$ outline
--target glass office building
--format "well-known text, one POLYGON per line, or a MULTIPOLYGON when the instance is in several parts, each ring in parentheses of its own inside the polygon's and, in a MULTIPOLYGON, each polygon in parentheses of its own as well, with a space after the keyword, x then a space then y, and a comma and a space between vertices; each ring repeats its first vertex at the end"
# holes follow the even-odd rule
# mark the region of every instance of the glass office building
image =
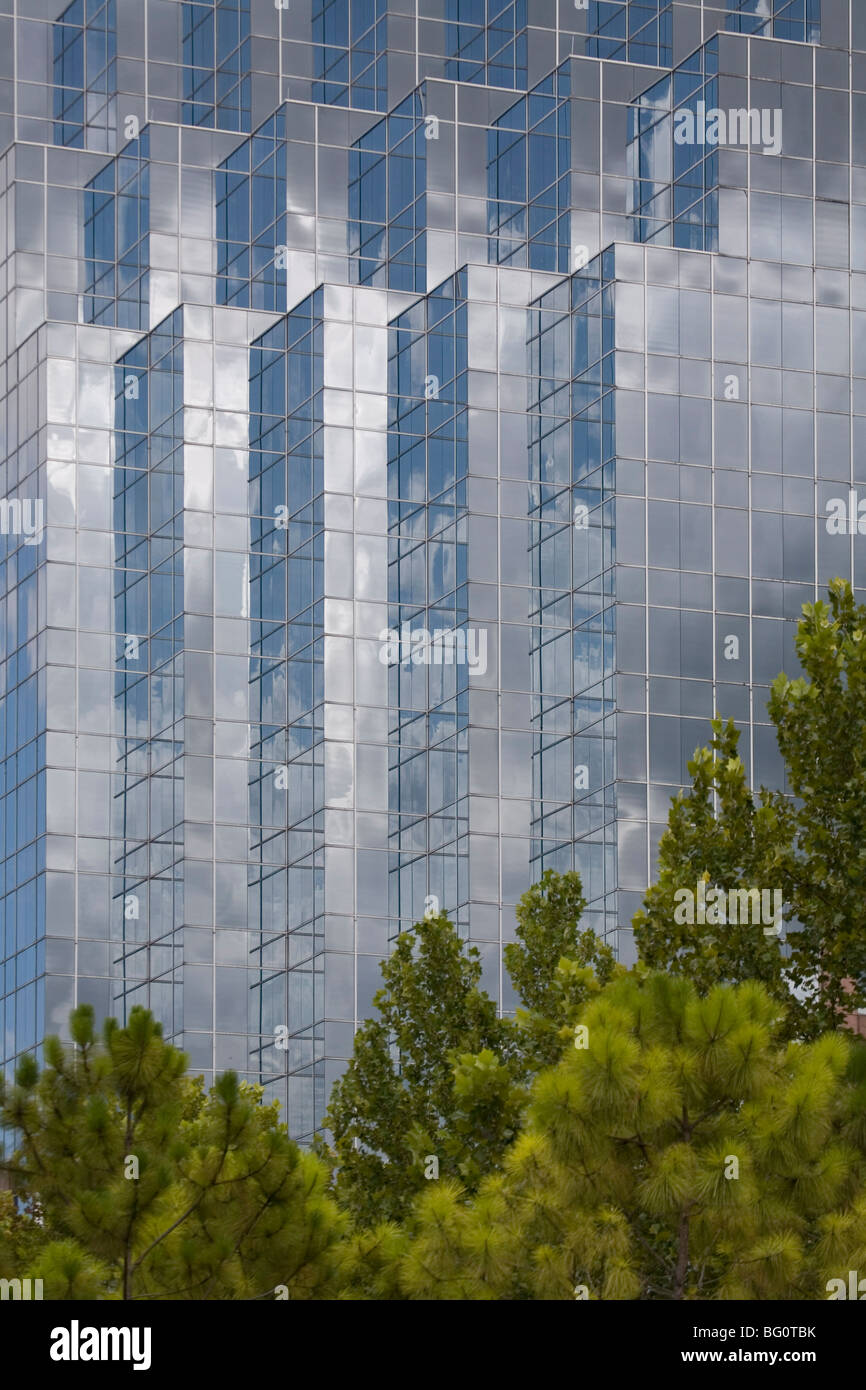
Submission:
POLYGON ((0 353, 5 440, 0 487, 0 1037, 7 1069, 86 1000, 104 1017, 145 1003, 206 1077, 231 1066, 281 1100, 296 1138, 313 1135, 396 935, 438 902, 482 953, 485 985, 505 1010, 514 1004, 501 964, 519 896, 548 867, 581 871, 591 925, 631 961, 632 929, 670 803, 715 708, 737 719, 753 781, 778 785, 781 771, 764 704, 775 673, 794 669, 793 633, 801 605, 842 574, 866 601, 866 541, 856 526, 827 528, 827 514, 866 485, 866 6, 852 0, 81 0, 0 0, 0 353))

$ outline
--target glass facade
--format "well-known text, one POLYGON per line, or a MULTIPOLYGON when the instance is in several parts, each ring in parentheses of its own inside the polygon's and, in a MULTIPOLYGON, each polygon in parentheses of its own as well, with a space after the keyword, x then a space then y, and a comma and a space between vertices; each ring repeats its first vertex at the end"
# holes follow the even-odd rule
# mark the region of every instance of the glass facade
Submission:
POLYGON ((736 32, 763 35, 803 42, 817 42, 819 38, 820 16, 820 0, 729 0, 728 7, 732 12, 725 27, 736 32))
POLYGON ((686 113, 697 121, 701 112, 718 108, 718 42, 714 39, 640 96, 631 111, 628 153, 632 177, 631 204, 634 240, 711 251, 718 251, 718 199, 719 153, 717 144, 677 141, 680 113, 686 113))
POLYGON ((86 270, 83 303, 83 318, 87 322, 141 330, 147 328, 149 297, 148 286, 149 264, 148 244, 149 224, 149 133, 146 128, 138 140, 129 142, 121 153, 100 171, 85 187, 83 226, 86 270))
POLYGON ((610 251, 569 280, 547 292, 530 309, 528 398, 530 415, 528 541, 530 568, 529 642, 532 744, 532 808, 530 866, 533 882, 547 869, 580 871, 593 927, 604 936, 616 929, 615 645, 614 566, 616 555, 615 478, 616 474, 615 257, 610 251))
MULTIPOLYGON (((445 632, 466 637, 469 620, 468 433, 470 312, 465 275, 455 276, 394 321, 389 336, 388 556, 388 609, 386 630, 400 634, 445 632)), ((402 641, 388 666, 388 707, 389 851, 387 876, 370 867, 367 911, 390 912, 396 931, 422 916, 428 894, 449 907, 457 922, 468 927, 469 883, 469 731, 470 671, 467 663, 415 660, 402 641)))
POLYGON ((633 62, 670 67, 672 51, 672 0, 589 0, 587 33, 592 36, 587 43, 587 53, 598 58, 624 59, 633 62))
POLYGON ((180 119, 186 124, 242 131, 250 130, 250 29, 249 0, 182 0, 182 48, 183 104, 180 119))
POLYGON ((570 217, 571 120, 570 93, 570 65, 566 64, 516 103, 495 122, 488 139, 489 249, 490 262, 565 274, 571 269, 570 217))
MULTIPOLYGON (((113 486, 114 585, 113 622, 114 642, 113 721, 115 762, 111 775, 111 814, 102 825, 116 836, 116 850, 109 860, 111 878, 99 891, 100 906, 107 907, 113 972, 111 1011, 122 1017, 137 1002, 151 1007, 172 1035, 183 1027, 175 966, 183 960, 182 939, 176 938, 183 907, 184 798, 192 792, 192 778, 184 779, 184 517, 183 310, 178 310, 120 359, 115 369, 115 412, 113 486)), ((96 879, 87 884, 96 899, 96 879)))
POLYGON ((373 110, 385 109, 387 94, 386 56, 387 46, 388 10, 387 0, 315 0, 312 17, 312 33, 315 74, 312 95, 314 101, 373 110))
POLYGON ((521 0, 251 0, 82 2, 0 18, 0 361, 3 443, 0 490, 0 1036, 7 1069, 83 1000, 118 1016, 145 1002, 207 1078, 230 1065, 283 1102, 293 1135, 312 1138, 397 933, 438 903, 481 951, 485 984, 504 1010, 514 1005, 501 965, 519 896, 547 867, 580 869, 593 927, 632 960, 631 918, 650 879, 668 805, 715 708, 739 721, 752 780, 777 785, 781 774, 765 698, 777 670, 796 671, 793 636, 800 607, 839 574, 866 600, 866 541, 858 528, 826 524, 866 483, 866 8, 849 0, 536 2, 521 0))
POLYGON ((279 255, 277 247, 286 247, 287 149, 284 114, 279 111, 258 129, 254 138, 243 142, 218 168, 215 178, 215 202, 217 238, 216 295, 219 304, 275 310, 286 307, 285 258, 279 255))
POLYGON ((324 352, 323 291, 317 291, 253 343, 250 367, 250 512, 252 520, 249 571, 250 654, 249 671, 249 854, 250 952, 258 974, 251 994, 261 1041, 258 1053, 265 1074, 275 1072, 274 1031, 288 1020, 289 1034, 285 1058, 295 1122, 305 1134, 311 1132, 324 1098, 325 839, 325 603, 324 352))
POLYGON ((426 288, 426 147, 436 128, 425 122, 420 94, 414 93, 357 141, 350 154, 349 174, 350 258, 359 283, 386 286, 397 290, 422 291, 426 288))
POLYGON ((526 89, 528 58, 527 44, 528 0, 461 0, 447 0, 444 18, 444 39, 447 58, 444 75, 456 81, 488 84, 492 86, 520 89, 526 89))
POLYGON ((53 26, 54 142, 60 145, 107 149, 113 99, 117 86, 116 65, 115 0, 104 0, 101 5, 89 0, 73 0, 53 26))

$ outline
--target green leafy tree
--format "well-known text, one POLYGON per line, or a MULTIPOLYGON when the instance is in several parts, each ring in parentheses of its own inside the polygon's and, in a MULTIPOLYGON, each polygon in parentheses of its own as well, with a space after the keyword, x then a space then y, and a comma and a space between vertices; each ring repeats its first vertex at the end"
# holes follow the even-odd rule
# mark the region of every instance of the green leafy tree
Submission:
POLYGON ((548 872, 519 901, 515 941, 505 947, 505 961, 521 1003, 516 1019, 497 1019, 495 1003, 479 988, 481 969, 476 949, 463 943, 443 913, 400 935, 392 956, 382 966, 384 987, 374 998, 379 1014, 360 1028, 348 1069, 333 1089, 326 1124, 334 1138, 328 1155, 335 1168, 337 1195, 363 1228, 405 1219, 416 1195, 434 1179, 454 1178, 468 1191, 474 1191, 484 1176, 498 1169, 515 1134, 536 1072, 556 1059, 573 1040, 574 1018, 585 1001, 617 969, 612 951, 579 924, 584 902, 579 875, 548 872))
POLYGON ((795 1008, 780 936, 765 932, 763 922, 689 922, 677 895, 683 888, 696 895, 699 881, 706 891, 781 887, 791 842, 790 821, 786 806, 773 805, 767 793, 756 800, 749 787, 746 770, 737 750, 740 734, 731 719, 724 723, 718 716, 712 722, 713 735, 708 746, 697 750, 688 765, 692 786, 672 800, 666 829, 659 843, 657 880, 646 892, 643 909, 632 920, 640 958, 649 968, 686 976, 704 994, 720 983, 758 980, 786 1010, 795 1008))
POLYGON ((849 583, 838 579, 830 585, 829 602, 805 605, 795 644, 805 676, 792 680, 782 673, 773 684, 768 706, 786 768, 787 790, 796 798, 791 812, 792 848, 785 861, 784 887, 791 914, 800 926, 789 934, 791 958, 788 974, 795 989, 808 995, 812 1027, 832 1027, 852 1008, 866 1006, 866 607, 856 604, 849 583))
POLYGON ((507 1021, 498 1019, 495 1003, 479 987, 481 968, 478 950, 463 943, 445 914, 437 914, 400 934, 390 957, 382 965, 383 987, 373 998, 379 1015, 365 1022, 356 1034, 352 1060, 332 1091, 325 1123, 332 1136, 331 1160, 336 1164, 336 1189, 339 1200, 362 1227, 402 1218, 434 1170, 454 1174, 473 1185, 516 1121, 514 1084, 505 1058, 512 1029, 507 1021))
POLYGON ((524 893, 516 909, 517 921, 516 940, 503 948, 506 967, 523 1007, 517 1010, 519 1041, 529 1076, 555 1062, 573 1039, 573 1027, 579 1010, 590 994, 609 981, 616 969, 615 953, 589 929, 580 931, 579 921, 586 905, 579 876, 575 871, 561 874, 546 869, 540 881, 524 893))
POLYGON ((712 741, 688 763, 692 786, 673 801, 659 849, 659 873, 633 923, 641 959, 651 967, 689 976, 703 992, 723 981, 760 980, 786 1010, 779 1027, 791 1037, 813 1038, 842 1023, 845 1015, 866 1002, 866 608, 855 605, 850 586, 840 579, 830 586, 830 604, 805 605, 797 634, 797 650, 805 675, 792 681, 783 672, 774 683, 768 704, 785 767, 786 789, 752 795, 737 747, 739 735, 731 721, 714 720, 712 741), (677 913, 677 892, 685 888, 694 891, 699 880, 710 888, 780 891, 787 928, 782 937, 764 931, 764 924, 687 920, 677 913))
POLYGON ((55 1037, 46 1040, 44 1070, 28 1055, 20 1063, 14 1085, 0 1092, 0 1122, 19 1135, 18 1150, 3 1164, 17 1193, 37 1202, 50 1235, 37 1260, 49 1297, 89 1297, 100 1284, 104 1298, 255 1298, 284 1285, 290 1298, 309 1298, 327 1287, 343 1222, 327 1192, 327 1171, 318 1159, 297 1149, 279 1121, 277 1104, 262 1105, 260 1088, 240 1084, 234 1072, 225 1073, 206 1097, 200 1083, 187 1078, 185 1056, 163 1040, 160 1027, 146 1010, 133 1008, 126 1028, 109 1019, 98 1040, 91 1007, 83 1005, 71 1015, 72 1048, 66 1050, 55 1037))
POLYGON ((717 986, 703 998, 688 980, 638 969, 612 980, 585 1008, 586 1045, 572 1048, 536 1079, 524 1129, 505 1159, 504 1171, 487 1179, 470 1201, 456 1182, 442 1182, 419 1198, 410 1244, 396 1255, 400 1288, 414 1299, 826 1299, 827 1280, 859 1265, 866 1239, 864 1114, 866 1050, 837 1031, 811 1043, 773 1043, 779 1008, 761 985, 717 986))

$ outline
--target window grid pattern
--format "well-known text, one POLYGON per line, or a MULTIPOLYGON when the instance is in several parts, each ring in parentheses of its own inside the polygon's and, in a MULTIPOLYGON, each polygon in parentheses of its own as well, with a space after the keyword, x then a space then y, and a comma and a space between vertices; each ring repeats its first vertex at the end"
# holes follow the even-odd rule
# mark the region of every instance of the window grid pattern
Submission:
POLYGON ((148 322, 149 293, 149 133, 146 129, 137 141, 130 142, 119 155, 88 183, 84 191, 84 244, 86 276, 82 305, 85 322, 136 330, 146 329, 148 322))
MULTIPOLYGON (((769 686, 780 669, 796 678, 795 622, 803 606, 837 574, 862 587, 863 537, 827 534, 827 498, 843 496, 852 475, 848 344, 833 344, 834 311, 815 302, 812 270, 796 267, 782 278, 782 240, 776 242, 774 263, 741 270, 722 295, 710 293, 714 264, 707 258, 646 248, 646 277, 632 251, 617 247, 617 268, 630 283, 617 285, 617 305, 646 346, 646 394, 618 391, 617 536, 617 757, 620 830, 618 869, 624 909, 637 908, 672 796, 688 782, 687 761, 706 738, 707 722, 716 709, 744 729, 740 750, 755 785, 784 787, 781 760, 765 706, 769 686), (830 379, 816 417, 812 407, 816 363, 830 379), (767 388, 773 379, 782 381, 779 395, 767 388), (678 358, 679 376, 669 370, 678 358)), ((854 478, 863 473, 854 451, 854 478)))
POLYGON ((349 155, 349 235, 350 269, 354 282, 417 293, 426 290, 426 130, 419 93, 415 92, 355 144, 349 155))
POLYGON ((531 590, 532 807, 530 865, 533 882, 547 869, 580 871, 591 923, 602 935, 616 928, 615 700, 614 517, 615 434, 614 353, 615 332, 614 257, 607 252, 531 306, 528 344, 529 402, 529 531, 531 590))
POLYGON ((633 239, 695 250, 718 251, 718 194, 719 158, 716 146, 698 142, 680 143, 675 139, 676 112, 691 112, 699 124, 702 112, 715 108, 718 100, 718 44, 714 39, 651 88, 631 106, 627 163, 631 179, 630 198, 633 239))
POLYGON ((115 0, 105 0, 100 4, 90 0, 74 0, 53 24, 53 68, 54 142, 61 145, 107 151, 113 124, 112 113, 113 94, 116 90, 116 35, 115 0))
POLYGON ((323 404, 324 333, 321 289, 252 344, 250 385, 250 483, 251 542, 250 571, 251 658, 250 662, 249 895, 255 974, 252 1002, 261 1043, 256 1060, 264 1083, 288 1072, 288 1125, 293 1136, 310 1139, 324 1112, 324 665, 324 541, 323 404), (273 1048, 274 1029, 289 1020, 290 1030, 285 1051, 273 1048))
POLYGON ((445 19, 445 39, 446 53, 445 76, 450 80, 526 90, 527 81, 527 0, 446 0, 445 19))
POLYGON ((729 31, 808 43, 820 43, 821 0, 728 0, 728 9, 733 12, 727 16, 726 27, 729 31), (772 12, 768 14, 768 3, 772 12))
POLYGON ((181 977, 184 859, 184 747, 182 737, 184 706, 184 584, 183 311, 178 310, 120 359, 115 369, 114 533, 115 537, 115 634, 114 717, 118 750, 111 820, 118 848, 113 870, 112 934, 114 961, 113 1002, 116 1017, 126 1020, 130 1008, 139 1003, 153 1010, 170 1038, 183 1031, 181 977))
POLYGON ((374 111, 387 109, 387 0, 314 0, 312 19, 314 78, 312 93, 313 101, 374 111))
POLYGON ((672 0, 590 0, 587 23, 586 55, 593 57, 633 62, 651 66, 669 67, 672 62, 672 0))
POLYGON ((570 269, 571 139, 570 70, 567 63, 502 115, 488 133, 488 261, 564 274, 570 269))
MULTIPOLYGON (((468 621, 467 422, 467 319, 465 275, 459 274, 393 321, 389 336, 388 580, 389 628, 400 633, 465 630, 468 621)), ((426 895, 433 895, 459 925, 466 926, 469 891, 468 825, 469 761, 468 736, 469 697, 467 664, 419 663, 407 660, 404 646, 389 670, 389 767, 390 853, 389 911, 396 931, 423 916, 426 895)))
POLYGON ((226 130, 248 132, 251 128, 251 86, 250 19, 249 0, 185 0, 182 5, 183 123, 226 130))
MULTIPOLYGON (((44 670, 37 669, 40 598, 44 604, 48 582, 43 547, 11 532, 0 532, 0 949, 0 1055, 9 1059, 36 1046, 44 1035, 44 974, 46 967, 46 873, 47 796, 51 774, 46 771, 46 695, 44 670)), ((18 426, 4 426, 7 448, 0 472, 4 498, 20 501, 39 496, 36 405, 40 370, 35 354, 13 353, 3 369, 7 411, 18 426)))
POLYGON ((284 114, 278 111, 215 170, 217 246, 217 303, 283 313, 286 308, 286 236, 287 147, 284 114))

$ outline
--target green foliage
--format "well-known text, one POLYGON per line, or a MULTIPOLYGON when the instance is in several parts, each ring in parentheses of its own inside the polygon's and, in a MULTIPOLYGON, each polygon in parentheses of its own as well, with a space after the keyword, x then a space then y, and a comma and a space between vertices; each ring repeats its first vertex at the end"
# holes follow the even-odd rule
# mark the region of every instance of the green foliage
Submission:
POLYGON ((386 1222, 371 1228, 360 1228, 351 1232, 340 1248, 340 1260, 339 1275, 341 1287, 339 1297, 345 1300, 383 1301, 404 1299, 399 1279, 399 1268, 409 1242, 408 1230, 398 1224, 386 1222))
POLYGON ((500 1064, 509 1042, 510 1024, 497 1018, 495 1004, 478 987, 481 971, 477 949, 464 946, 446 915, 439 914, 400 934, 390 957, 382 964, 383 987, 373 999, 380 1016, 365 1022, 356 1034, 353 1057, 332 1090, 326 1124, 333 1137, 332 1161, 337 1165, 336 1188, 338 1198, 362 1227, 405 1217, 416 1194, 424 1187, 427 1156, 437 1157, 441 1172, 458 1175, 471 1185, 486 1168, 490 1149, 497 1150, 516 1118, 508 1075, 500 1064), (465 1054, 481 1054, 480 1067, 465 1054), (461 1082, 455 1081, 455 1067, 460 1068, 461 1082))
POLYGON ((842 1024, 845 1014, 866 1003, 866 638, 866 608, 856 605, 848 583, 837 579, 830 587, 830 603, 805 604, 797 635, 797 652, 806 676, 791 681, 783 672, 774 682, 768 704, 785 767, 786 793, 763 790, 755 801, 737 747, 739 735, 731 721, 713 720, 713 739, 688 763, 693 785, 672 802, 667 829, 660 843, 658 875, 633 923, 641 959, 651 967, 685 975, 705 992, 721 981, 760 980, 786 1010, 779 1028, 789 1037, 813 1038, 842 1024), (700 878, 710 887, 781 890, 787 929, 784 939, 764 932, 760 925, 677 923, 674 896, 680 888, 694 888, 700 878))
POLYGON ((92 1255, 77 1242, 70 1239, 54 1240, 47 1241, 35 1267, 35 1276, 43 1279, 43 1297, 50 1300, 92 1301, 105 1299, 107 1289, 111 1288, 112 1278, 110 1267, 92 1255))
POLYGON ((37 1277, 35 1264, 46 1242, 46 1234, 42 1215, 36 1202, 19 1203, 12 1191, 0 1190, 0 1278, 18 1278, 37 1277))
POLYGON ((10 1190, 0 1191, 0 1278, 43 1280, 42 1296, 48 1300, 69 1299, 86 1301, 103 1297, 110 1278, 108 1269, 104 1263, 90 1254, 73 1240, 59 1240, 49 1227, 41 1204, 35 1196, 24 1198, 10 1190))
POLYGON ((849 586, 837 581, 826 604, 805 607, 797 647, 806 679, 775 681, 769 704, 793 797, 749 787, 733 722, 714 719, 711 741, 689 764, 692 786, 674 801, 660 849, 659 875, 634 923, 643 965, 627 973, 593 934, 578 928, 584 903, 578 876, 549 873, 523 897, 506 963, 522 1004, 513 1025, 486 1011, 488 1041, 480 1042, 478 976, 446 918, 398 946, 379 997, 382 1018, 365 1027, 332 1112, 339 1191, 363 1228, 346 1246, 341 1270, 346 1298, 825 1298, 827 1282, 866 1261, 866 1049, 838 1031, 844 1012, 865 1000, 866 940, 862 919, 866 871, 866 609, 856 608, 849 586), (677 911, 683 888, 693 892, 710 889, 781 892, 789 931, 782 939, 765 921, 692 920, 677 911), (442 1177, 424 1183, 424 1153, 439 1155, 442 1177))
POLYGON ((830 587, 830 602, 805 605, 797 636, 797 653, 806 676, 793 681, 780 674, 772 688, 769 704, 787 774, 788 791, 797 799, 792 815, 792 847, 784 865, 784 887, 791 914, 802 925, 788 936, 792 950, 789 976, 795 988, 808 990, 819 977, 821 992, 813 991, 808 1015, 814 1029, 836 1026, 841 1012, 866 1005, 866 607, 855 604, 850 584, 838 579, 830 587))
POLYGON ((693 785, 671 802, 667 829, 660 839, 657 881, 646 892, 643 910, 637 913, 632 924, 641 960, 652 969, 661 969, 689 978, 703 994, 719 984, 753 979, 761 982, 775 1000, 786 1007, 793 1003, 779 937, 765 934, 760 924, 727 922, 719 924, 677 921, 677 892, 684 888, 696 892, 698 881, 723 890, 782 886, 782 864, 787 855, 791 836, 787 808, 769 804, 768 796, 755 802, 738 749, 740 735, 732 721, 712 720, 713 736, 707 748, 698 749, 688 766, 693 785))
POLYGON ((535 1081, 525 1130, 506 1156, 503 1171, 488 1178, 470 1201, 456 1183, 441 1183, 419 1199, 410 1247, 398 1257, 398 1281, 408 1298, 443 1299, 754 1299, 826 1297, 826 1281, 862 1261, 866 1232, 865 1161, 862 1119, 864 1049, 837 1032, 809 1044, 772 1042, 780 1008, 760 984, 716 987, 703 999, 688 980, 639 970, 617 976, 582 1010, 589 1045, 570 1049, 535 1081))
POLYGON ((301 1153, 279 1122, 277 1104, 263 1105, 261 1088, 239 1083, 234 1073, 225 1073, 206 1097, 199 1082, 186 1078, 186 1057, 163 1040, 160 1027, 145 1009, 132 1009, 127 1028, 107 1020, 100 1041, 94 1032, 92 1008, 83 1005, 71 1015, 72 1047, 66 1051, 55 1037, 46 1040, 44 1071, 28 1056, 20 1064, 15 1085, 0 1095, 0 1121, 21 1136, 18 1150, 6 1164, 16 1191, 37 1200, 48 1233, 38 1258, 49 1297, 92 1298, 98 1287, 107 1298, 252 1298, 285 1284, 292 1298, 308 1298, 327 1288, 342 1222, 327 1191, 327 1171, 313 1155, 301 1153))
MULTIPOLYGON (((445 914, 421 922, 398 938, 393 954, 382 966, 384 987, 374 998, 380 1016, 364 1024, 356 1035, 353 1059, 333 1090, 326 1123, 334 1139, 328 1155, 336 1171, 336 1193, 361 1228, 406 1220, 416 1196, 430 1185, 428 1157, 438 1158, 439 1183, 450 1178, 472 1193, 485 1176, 498 1170, 515 1135, 537 1070, 556 1060, 573 1041, 573 1021, 582 1005, 617 969, 611 950, 578 926, 584 904, 579 875, 547 872, 518 904, 516 940, 505 948, 505 961, 523 1006, 515 1019, 498 1019, 495 1003, 479 989, 481 969, 476 949, 463 943, 445 914)), ((362 1284, 351 1283, 359 1296, 367 1296, 362 1284)))
POLYGON ((561 875, 547 869, 539 882, 524 893, 517 907, 517 940, 504 947, 504 958, 511 980, 524 1007, 516 1013, 528 1075, 557 1060, 573 1038, 573 1025, 579 1010, 591 992, 607 982, 616 970, 615 953, 590 930, 579 931, 580 918, 585 905, 579 874, 572 872, 561 875))

